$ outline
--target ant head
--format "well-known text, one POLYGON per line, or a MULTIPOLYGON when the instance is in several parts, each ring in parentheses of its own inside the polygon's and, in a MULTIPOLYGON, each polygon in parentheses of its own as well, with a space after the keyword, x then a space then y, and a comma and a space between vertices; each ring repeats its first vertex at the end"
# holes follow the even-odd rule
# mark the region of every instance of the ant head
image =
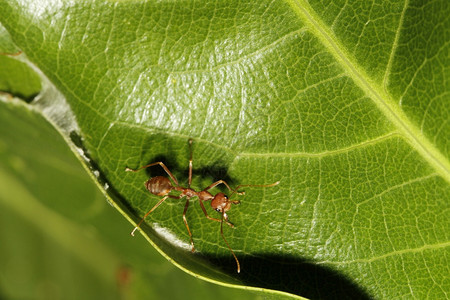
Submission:
POLYGON ((211 207, 215 210, 221 213, 229 210, 231 206, 231 201, 229 201, 227 196, 223 193, 219 193, 215 195, 211 202, 211 207))
POLYGON ((231 208, 231 204, 238 204, 241 202, 237 200, 229 200, 229 198, 223 193, 219 193, 214 196, 214 197, 211 202, 211 207, 219 213, 226 212, 231 208))

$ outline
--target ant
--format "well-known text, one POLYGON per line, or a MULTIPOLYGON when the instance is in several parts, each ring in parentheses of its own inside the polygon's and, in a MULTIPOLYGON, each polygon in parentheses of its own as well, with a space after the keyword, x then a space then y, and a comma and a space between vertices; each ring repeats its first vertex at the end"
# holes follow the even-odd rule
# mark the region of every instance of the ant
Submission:
POLYGON ((198 197, 201 208, 206 218, 221 223, 220 228, 220 234, 231 252, 237 264, 237 272, 240 273, 240 264, 234 252, 227 241, 223 233, 223 224, 224 222, 234 229, 234 225, 230 222, 226 212, 231 209, 231 204, 240 204, 240 200, 232 200, 228 199, 234 194, 242 195, 246 192, 238 192, 239 188, 244 187, 271 187, 279 184, 279 181, 272 184, 262 185, 239 185, 234 190, 223 180, 219 180, 199 192, 191 188, 193 163, 192 154, 192 139, 188 140, 190 153, 188 177, 188 187, 181 187, 174 175, 170 171, 163 162, 156 162, 140 167, 137 169, 126 168, 125 171, 129 171, 136 172, 149 167, 158 165, 162 167, 172 180, 173 184, 167 177, 161 176, 157 176, 149 179, 145 184, 146 187, 152 194, 163 197, 154 207, 147 212, 131 233, 132 237, 147 216, 151 213, 168 198, 179 199, 186 197, 186 201, 182 217, 190 237, 190 242, 192 247, 191 252, 195 251, 192 235, 186 219, 186 214, 191 197, 198 197), (202 201, 211 201, 212 208, 221 214, 221 219, 217 219, 209 216, 202 201), (223 183, 231 193, 229 197, 221 192, 214 195, 207 191, 211 189, 223 183), (177 196, 168 194, 173 190, 181 193, 177 196))

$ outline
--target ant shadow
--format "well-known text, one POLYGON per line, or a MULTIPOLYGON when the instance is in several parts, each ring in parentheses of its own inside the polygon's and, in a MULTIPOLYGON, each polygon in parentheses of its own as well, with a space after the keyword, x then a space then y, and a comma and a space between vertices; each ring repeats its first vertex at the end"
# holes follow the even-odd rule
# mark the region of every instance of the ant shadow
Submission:
MULTIPOLYGON (((236 180, 229 176, 227 167, 225 167, 225 162, 217 161, 210 165, 200 167, 196 167, 196 162, 195 151, 194 149, 193 158, 193 178, 199 178, 203 181, 209 181, 212 183, 218 180, 225 180, 232 188, 235 184, 236 180)), ((189 153, 187 150, 186 154, 186 164, 183 166, 179 164, 173 159, 177 155, 172 151, 169 150, 164 152, 167 154, 160 154, 147 159, 144 165, 156 162, 163 162, 164 164, 178 181, 179 185, 182 187, 187 187, 189 174, 189 162, 188 164, 189 153)), ((163 168, 159 166, 154 166, 144 169, 149 179, 156 176, 160 176, 169 177, 163 168)), ((222 191, 226 190, 224 186, 220 185, 217 188, 222 191)), ((172 145, 168 145, 166 149, 174 149, 172 145)), ((199 187, 199 191, 208 186, 199 187)), ((188 146, 186 142, 186 149, 188 146)), ((144 156, 145 152, 141 154, 144 156)))
POLYGON ((234 261, 230 257, 226 257, 206 256, 207 260, 219 269, 233 277, 237 276, 243 285, 281 291, 297 295, 311 299, 372 299, 372 297, 352 280, 341 273, 326 266, 315 263, 301 258, 290 256, 270 254, 257 254, 250 256, 238 256, 242 268, 241 273, 237 275, 234 261))
MULTIPOLYGON (((228 175, 227 168, 219 163, 215 163, 214 166, 205 166, 198 168, 195 167, 195 162, 194 160, 193 169, 193 178, 200 177, 202 181, 209 181, 212 183, 218 180, 224 180, 232 187, 236 181, 228 175)), ((180 186, 187 187, 188 183, 188 177, 189 170, 188 165, 182 167, 165 155, 158 155, 148 161, 148 163, 159 162, 163 162, 170 171, 178 181, 180 186)), ((168 174, 164 170, 164 169, 158 166, 153 166, 145 170, 146 173, 149 179, 156 176, 161 176, 168 177, 168 174)), ((225 190, 223 186, 216 187, 221 190, 225 190)), ((199 189, 200 190, 207 187, 206 186, 199 189)))
MULTIPOLYGON (((169 139, 160 133, 155 133, 145 139, 140 156, 143 157, 147 157, 145 161, 142 162, 142 165, 157 162, 163 162, 166 166, 179 182, 180 186, 187 187, 188 179, 189 164, 188 162, 190 153, 188 140, 181 144, 169 139), (164 141, 164 147, 159 146, 157 152, 161 153, 149 158, 148 154, 148 150, 155 146, 155 141, 164 141), (174 158, 181 155, 172 149, 183 149, 184 153, 181 154, 185 163, 184 165, 180 165, 174 158)), ((211 165, 198 167, 197 162, 200 155, 196 150, 196 143, 194 142, 192 146, 193 172, 193 178, 201 178, 202 181, 207 179, 209 180, 216 181, 221 179, 230 184, 234 184, 235 180, 228 175, 228 169, 224 161, 217 160, 209 164, 211 165)), ((145 169, 145 171, 149 178, 157 176, 161 176, 168 177, 168 175, 159 165, 145 169)))

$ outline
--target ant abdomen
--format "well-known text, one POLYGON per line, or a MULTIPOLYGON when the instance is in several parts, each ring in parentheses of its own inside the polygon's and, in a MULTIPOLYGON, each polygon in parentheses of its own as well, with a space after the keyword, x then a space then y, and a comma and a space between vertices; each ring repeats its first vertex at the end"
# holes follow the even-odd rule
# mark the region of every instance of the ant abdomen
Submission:
POLYGON ((145 184, 146 188, 153 194, 159 196, 163 196, 168 195, 173 188, 172 184, 168 178, 163 176, 157 176, 148 180, 145 184))

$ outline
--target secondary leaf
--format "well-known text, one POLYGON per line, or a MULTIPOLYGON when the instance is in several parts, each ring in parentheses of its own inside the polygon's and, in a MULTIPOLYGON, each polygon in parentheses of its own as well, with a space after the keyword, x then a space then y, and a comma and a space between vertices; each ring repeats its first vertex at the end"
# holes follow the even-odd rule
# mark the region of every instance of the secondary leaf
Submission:
POLYGON ((248 188, 240 206, 233 209, 229 214, 237 229, 225 229, 226 237, 242 263, 242 274, 237 276, 231 255, 221 239, 218 224, 205 219, 197 204, 193 203, 187 215, 198 253, 190 254, 188 237, 181 218, 183 201, 167 201, 149 217, 145 233, 162 251, 182 267, 211 280, 268 288, 310 297, 352 296, 440 298, 446 295, 450 285, 441 275, 449 272, 445 258, 448 250, 450 164, 449 160, 448 57, 449 7, 444 0, 424 4, 411 1, 392 5, 381 2, 354 1, 350 2, 258 1, 84 2, 70 3, 1 1, 2 21, 17 44, 65 96, 77 121, 82 148, 108 184, 109 191, 125 214, 137 221, 159 198, 150 196, 142 184, 150 173, 125 174, 123 169, 163 160, 182 183, 186 183, 188 156, 187 138, 194 138, 194 188, 203 188, 215 180, 224 179, 234 184, 282 182, 276 188, 248 188))

